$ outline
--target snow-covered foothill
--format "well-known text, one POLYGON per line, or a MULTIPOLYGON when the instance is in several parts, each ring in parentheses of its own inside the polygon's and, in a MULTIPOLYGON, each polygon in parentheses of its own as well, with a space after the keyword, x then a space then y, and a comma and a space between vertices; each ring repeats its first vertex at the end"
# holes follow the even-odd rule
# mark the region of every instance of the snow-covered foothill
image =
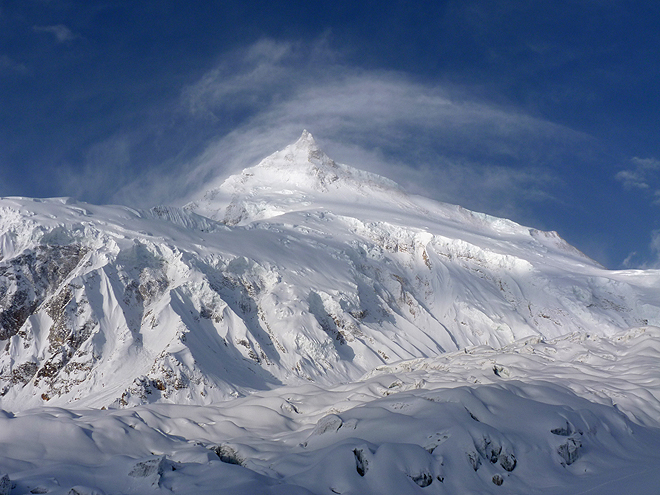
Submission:
POLYGON ((446 493, 575 494, 597 492, 602 494, 651 493, 660 481, 660 432, 658 425, 660 386, 660 329, 646 327, 603 338, 567 337, 553 340, 516 342, 500 350, 480 346, 434 358, 409 361, 376 370, 362 380, 331 387, 315 385, 289 386, 207 406, 152 404, 127 409, 77 410, 47 407, 0 415, 0 466, 11 474, 17 493, 27 493, 38 487, 43 493, 66 494, 74 486, 90 487, 100 493, 232 493, 369 494, 446 493), (579 361, 574 356, 594 356, 579 361), (608 359, 607 368, 598 359, 608 359))

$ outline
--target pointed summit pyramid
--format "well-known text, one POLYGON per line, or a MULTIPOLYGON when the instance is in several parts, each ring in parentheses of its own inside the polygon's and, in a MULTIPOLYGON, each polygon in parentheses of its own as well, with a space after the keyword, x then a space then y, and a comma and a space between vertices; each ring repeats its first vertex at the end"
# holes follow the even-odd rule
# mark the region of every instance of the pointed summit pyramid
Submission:
POLYGON ((220 187, 208 191, 199 199, 189 204, 186 208, 204 216, 221 221, 229 225, 243 224, 272 217, 285 213, 310 208, 312 204, 319 205, 331 199, 333 203, 379 203, 405 200, 407 196, 396 183, 382 176, 337 163, 321 150, 310 132, 305 130, 296 142, 269 156, 256 165, 226 179, 220 187))
POLYGON ((296 149, 307 150, 310 152, 316 151, 320 151, 320 150, 312 134, 308 131, 305 128, 302 133, 300 138, 293 145, 296 149))
MULTIPOLYGON (((287 146, 283 152, 286 152, 285 159, 299 166, 313 165, 312 172, 316 172, 316 176, 320 172, 327 173, 332 170, 338 172, 340 167, 319 147, 311 133, 305 129, 299 139, 294 144, 287 146)), ((264 166, 268 158, 260 163, 264 166)), ((335 175, 332 180, 337 180, 339 177, 335 175)), ((269 158, 275 158, 275 154, 269 158)))
MULTIPOLYGON (((259 180, 259 174, 263 179, 267 178, 274 188, 278 185, 285 185, 289 187, 293 185, 297 188, 325 191, 330 184, 340 179, 339 174, 339 166, 319 148, 311 133, 304 129, 300 138, 294 143, 262 160, 257 166, 244 170, 241 176, 241 183, 247 183, 243 180, 246 176, 258 178, 248 181, 255 183, 259 180), (275 171, 277 175, 273 177, 266 177, 275 171)), ((230 177, 223 185, 231 186, 232 177, 230 177)))
POLYGON ((307 143, 308 147, 317 146, 315 141, 311 133, 305 129, 304 129, 299 139, 296 144, 303 143, 307 143))

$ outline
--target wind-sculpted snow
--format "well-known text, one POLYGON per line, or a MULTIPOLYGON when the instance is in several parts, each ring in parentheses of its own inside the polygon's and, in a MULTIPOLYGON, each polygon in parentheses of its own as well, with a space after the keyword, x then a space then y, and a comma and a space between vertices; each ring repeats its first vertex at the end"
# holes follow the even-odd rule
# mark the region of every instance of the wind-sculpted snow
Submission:
POLYGON ((528 336, 556 337, 577 331, 603 336, 634 326, 660 323, 660 275, 656 272, 608 271, 566 244, 557 235, 406 194, 390 180, 331 161, 306 132, 299 141, 204 194, 184 208, 157 207, 147 211, 83 204, 67 199, 35 200, 19 198, 0 199, 0 406, 12 408, 41 405, 127 406, 153 402, 206 403, 285 385, 312 382, 325 385, 354 380, 375 367, 405 359, 431 357, 473 345, 502 346, 528 336))
POLYGON ((0 473, 7 472, 16 493, 50 493, 54 495, 76 493, 113 493, 242 494, 267 493, 400 495, 409 493, 574 494, 597 492, 604 495, 655 493, 660 477, 660 431, 657 427, 660 416, 660 329, 645 327, 608 337, 570 336, 554 340, 535 339, 517 342, 498 350, 482 346, 433 358, 413 360, 379 368, 363 380, 331 387, 315 385, 287 386, 208 406, 153 404, 128 409, 79 410, 45 407, 16 413, 0 412, 0 473))

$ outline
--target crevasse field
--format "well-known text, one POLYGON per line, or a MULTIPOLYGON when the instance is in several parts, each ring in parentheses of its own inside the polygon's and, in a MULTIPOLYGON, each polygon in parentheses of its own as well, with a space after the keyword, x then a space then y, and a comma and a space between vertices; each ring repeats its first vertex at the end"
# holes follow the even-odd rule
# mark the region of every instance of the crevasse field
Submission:
POLYGON ((0 494, 261 494, 654 494, 660 483, 660 272, 651 270, 610 271, 603 268, 553 234, 411 195, 387 179, 332 161, 305 131, 299 141, 203 192, 182 208, 157 207, 147 211, 79 203, 70 199, 0 199, 0 494))

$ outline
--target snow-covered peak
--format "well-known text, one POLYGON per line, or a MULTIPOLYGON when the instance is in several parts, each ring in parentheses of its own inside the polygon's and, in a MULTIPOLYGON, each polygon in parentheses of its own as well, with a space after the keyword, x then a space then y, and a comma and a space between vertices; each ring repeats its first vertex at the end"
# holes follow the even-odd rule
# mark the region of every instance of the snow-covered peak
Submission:
POLYGON ((262 160, 256 167, 245 169, 241 174, 230 177, 223 185, 226 190, 233 192, 254 192, 266 190, 273 190, 282 185, 303 192, 325 192, 342 189, 343 194, 352 190, 358 192, 365 196, 382 189, 402 191, 396 183, 381 176, 335 162, 318 146, 311 133, 304 129, 300 138, 294 143, 262 160))
POLYGON ((312 135, 306 129, 296 142, 262 160, 257 166, 246 169, 240 174, 228 178, 222 186, 226 192, 255 194, 259 192, 271 191, 281 187, 302 192, 321 191, 326 191, 331 184, 340 180, 339 169, 338 165, 319 148, 312 135))
POLYGON ((308 209, 314 205, 318 206, 341 203, 346 204, 364 203, 386 205, 410 204, 407 196, 396 183, 382 176, 337 163, 319 148, 311 133, 304 129, 300 138, 294 143, 262 160, 258 165, 245 169, 240 173, 229 177, 218 187, 205 192, 199 199, 189 204, 186 208, 204 216, 232 225, 270 218, 288 212, 308 209))
POLYGON ((458 206, 408 194, 395 182, 379 175, 336 162, 321 149, 309 131, 305 130, 297 141, 265 158, 260 163, 226 179, 220 186, 207 191, 183 208, 188 211, 231 226, 238 225, 243 226, 257 222, 310 228, 322 232, 330 216, 339 221, 335 226, 351 235, 360 232, 368 237, 402 237, 406 239, 421 235, 432 234, 456 242, 505 255, 513 254, 525 258, 530 256, 543 258, 548 251, 554 252, 562 265, 569 258, 578 263, 595 263, 564 241, 554 232, 543 232, 520 225, 512 221, 470 211, 458 206))
POLYGON ((313 136, 310 132, 304 129, 299 139, 293 144, 287 147, 286 150, 290 151, 294 150, 304 154, 307 153, 309 157, 309 155, 313 153, 319 153, 327 158, 327 155, 320 149, 313 136))

